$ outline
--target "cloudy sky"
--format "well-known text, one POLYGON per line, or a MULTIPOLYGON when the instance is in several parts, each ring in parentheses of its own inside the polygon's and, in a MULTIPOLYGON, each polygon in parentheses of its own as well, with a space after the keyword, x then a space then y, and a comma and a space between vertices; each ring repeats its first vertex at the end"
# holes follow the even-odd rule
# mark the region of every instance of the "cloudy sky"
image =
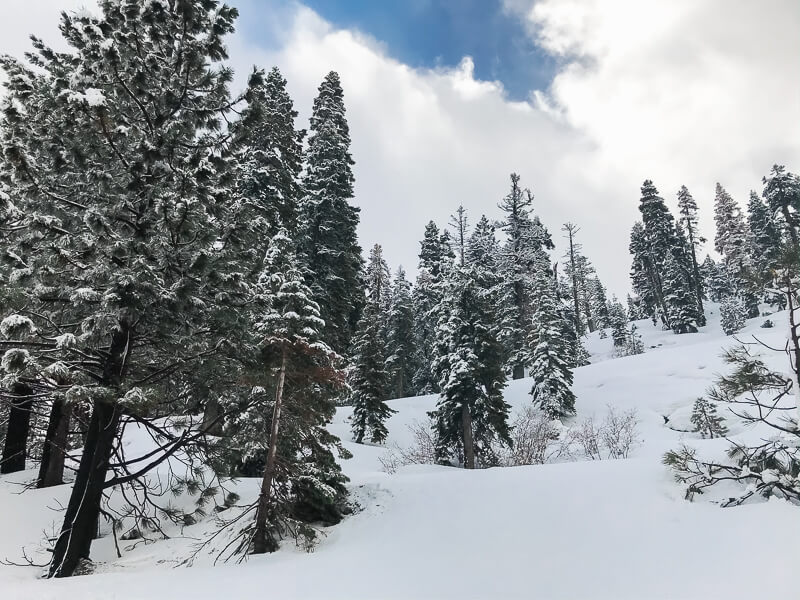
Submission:
MULTIPOLYGON (((535 195, 535 208, 556 239, 564 221, 579 223, 584 249, 609 287, 620 295, 628 291, 628 233, 636 218, 640 183, 650 177, 672 207, 679 187, 686 184, 701 206, 701 228, 713 239, 712 203, 715 182, 719 181, 744 205, 749 189, 761 190, 761 178, 775 162, 800 171, 800 11, 796 0, 348 0, 230 0, 241 12, 237 35, 229 41, 231 61, 242 74, 253 65, 282 69, 305 127, 317 85, 330 69, 342 76, 356 162, 356 203, 362 208, 361 245, 382 244, 393 268, 402 263, 412 273, 424 224, 432 219, 443 225, 458 204, 466 206, 474 222, 482 213, 499 218, 496 204, 507 191, 509 173, 516 170, 535 195)), ((58 11, 91 4, 91 0, 1 0, 0 9, 0 52, 18 55, 27 48, 28 32, 56 43, 58 11)))

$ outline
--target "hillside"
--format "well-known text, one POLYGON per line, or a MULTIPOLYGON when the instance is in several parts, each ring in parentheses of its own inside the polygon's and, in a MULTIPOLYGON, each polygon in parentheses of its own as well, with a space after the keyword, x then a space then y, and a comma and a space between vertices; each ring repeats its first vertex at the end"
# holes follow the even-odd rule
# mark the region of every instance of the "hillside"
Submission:
MULTIPOLYGON (((210 518, 154 543, 120 542, 124 555, 117 560, 110 534, 93 545, 93 558, 101 562, 96 575, 65 580, 38 580, 39 569, 0 566, 2 597, 18 600, 64 599, 259 598, 351 599, 358 598, 578 598, 639 599, 780 597, 794 579, 792 568, 800 554, 800 526, 795 507, 775 499, 722 510, 707 496, 688 503, 660 457, 684 441, 710 452, 723 452, 724 440, 701 440, 697 434, 672 430, 686 428, 692 403, 724 369, 720 352, 736 342, 721 333, 713 306, 710 322, 699 334, 676 336, 639 321, 646 354, 613 359, 610 340, 592 334, 587 344, 594 362, 574 372, 578 413, 572 424, 591 417, 602 421, 611 405, 618 413, 635 409, 639 420, 638 437, 641 442, 628 459, 560 462, 554 464, 469 471, 430 465, 406 466, 389 475, 379 461, 395 444, 405 448, 412 443, 411 423, 425 421, 437 398, 430 396, 390 401, 397 412, 389 421, 390 438, 386 448, 346 443, 354 458, 344 463, 359 510, 328 531, 312 553, 302 552, 288 539, 276 554, 250 558, 246 563, 211 566, 213 556, 199 554, 192 568, 176 567, 214 527, 210 518)), ((22 492, 19 484, 32 479, 32 470, 0 478, 0 505, 4 518, 0 532, 0 557, 18 561, 23 545, 34 559, 47 523, 57 524, 60 514, 51 510, 68 497, 68 487, 22 492)), ((505 395, 515 414, 529 402, 530 379, 510 382, 505 395)), ((780 344, 783 329, 760 329, 763 318, 750 320, 741 340, 754 333, 769 343, 780 344)), ((332 430, 349 441, 348 409, 339 409, 332 430)), ((758 431, 745 430, 721 408, 733 437, 758 436, 758 431)), ((255 494, 256 481, 244 480, 237 485, 242 498, 255 494)), ((769 362, 782 368, 783 357, 776 354, 769 362)), ((128 444, 144 443, 132 433, 128 444)), ((770 317, 778 323, 786 316, 780 314, 770 317)))

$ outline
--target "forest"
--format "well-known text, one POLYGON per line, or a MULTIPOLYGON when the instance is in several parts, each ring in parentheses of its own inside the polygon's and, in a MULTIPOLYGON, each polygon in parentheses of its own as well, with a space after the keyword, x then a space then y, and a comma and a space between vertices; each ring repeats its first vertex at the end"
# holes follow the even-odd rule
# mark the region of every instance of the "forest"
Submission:
POLYGON ((319 84, 307 128, 299 128, 297 112, 279 68, 263 65, 247 74, 245 90, 236 94, 226 48, 238 11, 214 0, 100 0, 100 13, 63 14, 60 29, 69 51, 56 51, 34 36, 30 54, 0 58, 6 80, 0 108, 0 355, 0 478, 23 473, 22 496, 50 487, 69 490, 56 515, 59 527, 41 535, 42 550, 1 557, 8 566, 25 565, 49 579, 95 572, 93 545, 107 539, 121 558, 127 543, 172 538, 174 529, 208 524, 184 562, 204 553, 231 562, 295 545, 308 551, 364 508, 345 467, 356 446, 390 449, 383 462, 389 473, 417 463, 467 471, 540 464, 580 452, 582 459, 626 459, 636 445, 635 414, 614 411, 596 430, 577 425, 582 399, 575 386, 576 372, 597 361, 591 345, 607 344, 610 360, 660 352, 643 337, 643 328, 683 340, 704 335, 717 320, 728 342, 724 370, 703 395, 692 400, 689 432, 727 444, 711 454, 678 442, 654 458, 689 500, 723 487, 726 508, 772 497, 800 505, 800 240, 800 176, 774 165, 743 204, 716 183, 713 241, 702 238, 698 205, 685 186, 666 201, 650 179, 630 194, 641 214, 630 235, 630 292, 624 299, 608 292, 581 242, 581 223, 544 223, 537 214, 536 184, 510 172, 507 187, 486 200, 487 214, 474 215, 454 201, 450 223, 429 222, 419 233, 419 261, 411 275, 385 255, 381 243, 362 249, 346 103, 340 76, 333 70, 319 84), (393 447, 388 424, 406 398, 433 397, 406 448, 393 447), (760 427, 765 434, 729 440, 728 410, 742 423, 760 427), (507 391, 517 384, 526 407, 518 413, 507 391), (762 328, 782 337, 773 344, 757 332, 762 328), (742 335, 753 318, 758 327, 751 340, 742 335), (783 356, 778 368, 762 352, 783 356))

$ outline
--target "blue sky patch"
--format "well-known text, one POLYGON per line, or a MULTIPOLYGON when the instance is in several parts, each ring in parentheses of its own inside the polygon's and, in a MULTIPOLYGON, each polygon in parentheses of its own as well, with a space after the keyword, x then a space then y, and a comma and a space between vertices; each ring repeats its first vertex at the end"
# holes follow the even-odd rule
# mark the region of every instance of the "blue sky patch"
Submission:
MULTIPOLYGON (((510 99, 518 100, 527 99, 532 89, 546 89, 552 79, 556 66, 553 59, 531 41, 518 17, 504 13, 500 0, 306 0, 302 2, 336 27, 361 30, 384 44, 390 56, 413 67, 455 67, 466 54, 474 59, 476 79, 501 81, 510 99)), ((263 11, 283 11, 291 6, 290 0, 256 2, 245 0, 250 15, 263 11)), ((269 39, 259 40, 257 28, 252 20, 239 26, 249 38, 262 45, 269 45, 269 39)))

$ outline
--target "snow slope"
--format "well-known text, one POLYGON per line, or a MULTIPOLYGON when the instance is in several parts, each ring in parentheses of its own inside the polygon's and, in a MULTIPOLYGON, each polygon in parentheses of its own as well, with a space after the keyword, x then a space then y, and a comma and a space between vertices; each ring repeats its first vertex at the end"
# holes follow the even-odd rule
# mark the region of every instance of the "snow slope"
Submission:
MULTIPOLYGON (((632 599, 789 598, 794 580, 792 567, 800 554, 800 509, 777 499, 723 510, 706 497, 690 503, 660 460, 664 451, 685 442, 721 453, 725 440, 699 440, 696 434, 677 432, 664 424, 684 423, 692 403, 724 368, 720 350, 736 342, 721 333, 715 314, 699 334, 676 336, 639 322, 647 352, 640 356, 612 359, 611 340, 592 335, 587 345, 596 363, 576 370, 577 421, 592 415, 601 420, 608 407, 638 410, 642 443, 631 459, 612 461, 590 461, 472 471, 428 465, 407 466, 390 475, 383 471, 378 457, 388 449, 346 443, 355 456, 344 465, 361 510, 329 530, 313 553, 302 552, 289 542, 276 554, 249 559, 245 564, 210 567, 211 558, 198 558, 193 568, 174 568, 211 529, 211 522, 187 527, 169 540, 135 547, 116 560, 110 538, 97 541, 92 556, 101 563, 98 574, 57 581, 39 581, 37 569, 0 566, 0 598, 41 600, 66 598, 135 600, 168 598, 389 599, 457 598, 632 599)), ((23 545, 34 551, 47 525, 58 522, 59 514, 48 510, 67 498, 67 487, 18 493, 16 482, 30 480, 32 471, 0 478, 0 557, 18 558, 23 545)), ((389 420, 390 444, 410 444, 408 424, 424 420, 436 397, 420 397, 391 401, 397 413, 389 420)), ((505 395, 516 411, 529 403, 530 379, 511 382, 505 395)), ((740 338, 753 334, 779 346, 782 329, 759 329, 762 319, 752 319, 740 338)), ((341 409, 331 429, 349 440, 348 409, 341 409)), ((256 491, 253 480, 240 483, 243 498, 256 491)), ((754 435, 730 420, 733 435, 754 435)), ((776 368, 784 367, 784 356, 769 358, 776 368)), ((786 318, 780 314, 771 317, 779 326, 786 318)))

